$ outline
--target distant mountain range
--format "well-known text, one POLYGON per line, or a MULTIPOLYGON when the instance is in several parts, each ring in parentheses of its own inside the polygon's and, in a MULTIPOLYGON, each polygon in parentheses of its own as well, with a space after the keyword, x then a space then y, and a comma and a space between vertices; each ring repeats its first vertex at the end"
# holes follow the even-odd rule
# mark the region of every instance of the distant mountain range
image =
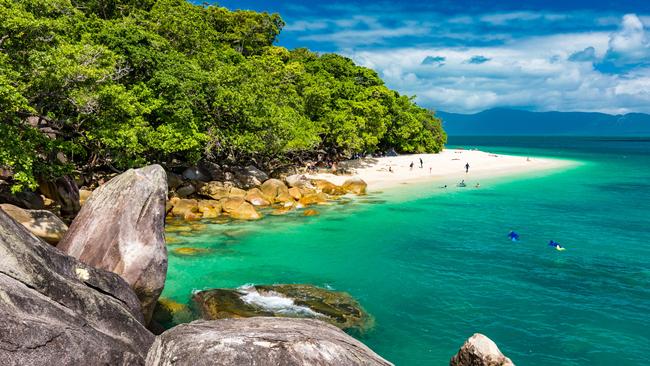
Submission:
POLYGON ((571 112, 534 112, 501 108, 487 110, 474 114, 460 114, 443 112, 441 111, 436 113, 443 121, 443 126, 448 135, 554 135, 595 136, 650 136, 650 114, 634 113, 622 115, 612 115, 601 113, 571 112))

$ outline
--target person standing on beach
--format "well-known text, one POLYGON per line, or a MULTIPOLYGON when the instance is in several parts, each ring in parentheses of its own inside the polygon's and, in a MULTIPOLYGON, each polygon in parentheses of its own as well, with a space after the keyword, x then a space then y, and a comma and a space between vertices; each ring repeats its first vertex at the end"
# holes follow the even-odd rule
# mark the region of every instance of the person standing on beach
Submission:
POLYGON ((423 162, 422 158, 419 158, 420 163, 420 167, 422 170, 423 166, 423 162))
POLYGON ((432 174, 432 167, 430 167, 429 170, 430 174, 432 174))
POLYGON ((414 165, 414 164, 412 161, 410 164, 410 170, 412 170, 414 165))
POLYGON ((465 167, 466 171, 467 174, 468 172, 470 167, 469 163, 466 163, 465 167))

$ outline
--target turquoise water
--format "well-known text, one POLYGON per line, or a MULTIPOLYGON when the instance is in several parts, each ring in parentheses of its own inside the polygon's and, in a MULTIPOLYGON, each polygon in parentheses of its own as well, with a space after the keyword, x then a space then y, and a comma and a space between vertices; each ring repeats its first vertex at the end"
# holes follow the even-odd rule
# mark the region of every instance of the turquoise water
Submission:
POLYGON ((498 153, 565 158, 581 162, 575 167, 555 172, 481 181, 481 189, 438 189, 439 183, 407 186, 318 210, 323 214, 316 217, 266 217, 263 222, 211 225, 199 234, 181 237, 180 245, 211 249, 212 253, 199 257, 180 257, 172 253, 165 296, 187 303, 192 290, 219 287, 236 287, 248 283, 309 283, 349 292, 376 318, 376 325, 369 333, 353 334, 396 365, 446 365, 465 339, 477 331, 490 336, 517 365, 650 365, 650 140, 628 140, 573 138, 450 138, 450 145, 474 147, 498 153), (521 243, 511 243, 505 236, 512 228, 521 234, 521 243), (545 244, 552 238, 568 248, 562 253, 545 244))

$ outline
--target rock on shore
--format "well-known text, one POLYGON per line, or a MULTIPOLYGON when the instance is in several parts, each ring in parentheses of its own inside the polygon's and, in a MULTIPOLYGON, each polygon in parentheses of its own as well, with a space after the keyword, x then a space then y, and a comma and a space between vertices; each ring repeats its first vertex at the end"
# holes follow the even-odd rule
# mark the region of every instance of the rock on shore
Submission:
POLYGON ((514 366, 513 362, 510 359, 503 355, 495 343, 483 334, 476 333, 466 341, 456 355, 454 355, 450 361, 450 366, 514 366))
POLYGON ((68 231, 57 247, 66 253, 92 266, 117 273, 131 285, 141 302, 145 321, 148 322, 157 300, 164 286, 167 268, 167 256, 164 233, 165 202, 167 194, 167 181, 164 169, 156 164, 136 170, 132 169, 114 178, 94 191, 73 222, 68 231))
POLYGON ((10 204, 0 204, 0 206, 8 215, 21 224, 36 236, 49 243, 55 245, 61 240, 68 228, 64 222, 50 211, 42 210, 26 210, 10 204))
POLYGON ((143 319, 138 299, 126 282, 116 274, 90 267, 39 240, 7 215, 4 211, 0 210, 0 360, 3 365, 142 365, 154 337, 141 323, 143 319))
POLYGON ((328 290, 311 285, 293 284, 280 284, 276 285, 266 285, 246 286, 235 289, 216 289, 197 292, 193 298, 203 319, 210 320, 229 318, 264 316, 310 318, 320 319, 343 329, 354 328, 363 331, 372 326, 372 319, 365 311, 358 302, 347 293, 328 290))
POLYGON ((257 317, 244 319, 229 319, 214 321, 205 321, 201 320, 177 326, 157 337, 147 356, 147 366, 181 366, 246 365, 269 366, 335 365, 358 366, 392 365, 361 343, 335 327, 317 320, 257 317))

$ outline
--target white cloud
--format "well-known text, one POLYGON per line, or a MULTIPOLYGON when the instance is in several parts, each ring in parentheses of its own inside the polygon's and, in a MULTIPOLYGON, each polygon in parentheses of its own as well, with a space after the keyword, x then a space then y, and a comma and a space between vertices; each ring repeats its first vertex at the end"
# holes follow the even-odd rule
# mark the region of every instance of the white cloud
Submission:
POLYGON ((377 70, 389 85, 405 94, 417 96, 417 102, 426 107, 455 112, 475 112, 498 106, 528 107, 533 106, 539 110, 578 110, 617 113, 632 111, 650 112, 650 68, 640 68, 632 75, 603 74, 587 62, 569 62, 569 57, 579 51, 593 46, 593 57, 603 57, 610 47, 610 34, 603 32, 563 34, 532 38, 489 47, 402 48, 398 49, 349 51, 348 55, 361 64, 377 70), (445 65, 440 68, 422 64, 422 60, 431 55, 445 58, 445 65), (479 64, 471 64, 466 61, 476 55, 481 55, 491 61, 479 64))
POLYGON ((283 29, 285 31, 296 31, 300 32, 320 30, 328 28, 328 23, 324 21, 310 21, 298 20, 300 21, 291 22, 286 25, 283 29))
POLYGON ((623 17, 620 29, 612 34, 609 41, 608 57, 621 59, 623 62, 628 61, 634 61, 650 57, 650 39, 646 33, 644 28, 644 24, 638 16, 634 14, 628 14, 623 17))
POLYGON ((524 11, 520 11, 516 12, 508 12, 489 14, 481 16, 480 21, 494 25, 505 25, 508 23, 515 21, 529 21, 536 20, 555 21, 559 21, 567 19, 569 15, 538 12, 524 11))

